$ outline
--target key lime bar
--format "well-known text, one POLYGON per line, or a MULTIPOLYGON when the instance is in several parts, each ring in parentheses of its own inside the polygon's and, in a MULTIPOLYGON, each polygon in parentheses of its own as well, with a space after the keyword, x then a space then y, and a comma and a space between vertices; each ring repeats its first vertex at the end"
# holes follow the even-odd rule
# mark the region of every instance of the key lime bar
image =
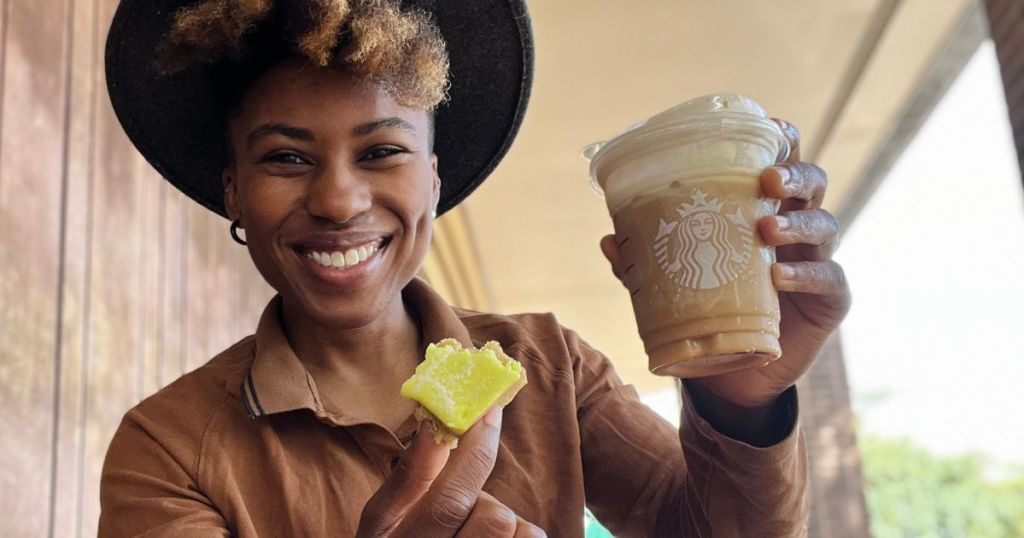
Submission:
POLYGON ((418 365, 413 376, 404 382, 401 388, 401 395, 421 403, 414 416, 421 423, 425 421, 431 425, 437 444, 445 443, 454 449, 459 438, 494 405, 507 405, 527 382, 526 373, 521 364, 504 353, 497 341, 487 342, 481 349, 465 348, 456 339, 446 339, 427 347, 424 361, 418 365))

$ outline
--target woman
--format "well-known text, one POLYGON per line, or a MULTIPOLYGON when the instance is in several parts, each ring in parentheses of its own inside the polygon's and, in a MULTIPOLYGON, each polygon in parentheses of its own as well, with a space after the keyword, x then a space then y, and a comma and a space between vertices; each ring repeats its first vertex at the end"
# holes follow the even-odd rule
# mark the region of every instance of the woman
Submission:
MULTIPOLYGON (((773 273, 783 307, 781 360, 758 370, 684 382, 685 422, 678 433, 641 404, 633 388, 622 385, 608 360, 548 315, 497 316, 452 308, 415 276, 428 248, 433 217, 455 206, 495 167, 519 128, 532 76, 532 43, 523 0, 449 0, 399 5, 391 0, 206 0, 122 0, 108 39, 107 70, 112 103, 129 137, 157 169, 183 192, 232 220, 231 230, 277 295, 265 310, 256 332, 129 411, 110 446, 101 483, 101 535, 386 536, 579 536, 584 505, 620 536, 778 536, 803 533, 807 517, 804 449, 796 423, 795 382, 847 311, 848 296, 840 268, 828 259, 836 230, 834 218, 818 208, 826 185, 820 168, 794 161, 767 170, 762 178, 765 194, 783 200, 783 214, 759 223, 766 242, 781 247, 773 273), (427 343, 450 337, 471 345, 495 339, 529 371, 530 383, 506 409, 492 409, 450 452, 416 431, 412 403, 399 397, 399 385, 415 368, 427 343)), ((615 241, 609 235, 600 245, 618 275, 615 241)), ((796 154, 796 131, 788 128, 796 154)))

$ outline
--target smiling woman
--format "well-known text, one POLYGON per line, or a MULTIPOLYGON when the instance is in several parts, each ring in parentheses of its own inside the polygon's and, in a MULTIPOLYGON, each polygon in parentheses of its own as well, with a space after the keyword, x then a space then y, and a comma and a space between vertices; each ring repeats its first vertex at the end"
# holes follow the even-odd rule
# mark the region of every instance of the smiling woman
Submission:
MULTIPOLYGON (((301 332, 303 327, 363 327, 386 320, 394 324, 406 318, 399 293, 418 271, 430 242, 430 222, 440 197, 436 157, 429 146, 429 118, 426 112, 401 106, 379 85, 339 70, 313 68, 308 60, 295 58, 272 67, 245 94, 236 116, 231 119, 229 133, 234 157, 224 169, 225 204, 229 217, 246 230, 246 239, 253 261, 268 283, 281 294, 290 329, 301 332), (312 253, 330 257, 330 264, 317 263, 312 253)), ((379 332, 393 334, 400 326, 376 327, 379 332)), ((309 341, 296 333, 292 341, 309 341)))
MULTIPOLYGON (((772 370, 685 382, 686 414, 679 431, 655 415, 616 374, 609 360, 547 314, 496 315, 453 308, 416 275, 424 261, 435 217, 459 203, 496 167, 518 131, 532 80, 532 37, 523 0, 307 0, 281 3, 268 0, 122 0, 107 41, 108 86, 116 113, 134 144, 166 179, 189 196, 232 221, 255 266, 277 293, 252 334, 127 412, 108 450, 101 485, 100 535, 396 536, 580 536, 585 506, 619 536, 794 535, 806 522, 804 461, 792 385, 839 321, 846 306, 843 285, 788 299, 783 355, 772 370), (418 428, 414 401, 401 398, 400 386, 415 370, 430 343, 445 340, 469 348, 493 340, 521 363, 531 381, 505 409, 495 406, 464 434, 456 451, 435 443, 429 428, 418 428)), ((827 265, 827 244, 836 232, 814 206, 825 191, 822 171, 793 161, 771 169, 761 177, 766 195, 782 199, 796 221, 810 223, 788 231, 769 216, 761 229, 771 245, 820 245, 794 267, 813 277, 827 265)), ((779 289, 808 293, 815 280, 777 281, 779 289)), ((714 242, 714 222, 699 223, 694 234, 714 242)), ((603 246, 614 267, 618 252, 607 240, 603 246)))

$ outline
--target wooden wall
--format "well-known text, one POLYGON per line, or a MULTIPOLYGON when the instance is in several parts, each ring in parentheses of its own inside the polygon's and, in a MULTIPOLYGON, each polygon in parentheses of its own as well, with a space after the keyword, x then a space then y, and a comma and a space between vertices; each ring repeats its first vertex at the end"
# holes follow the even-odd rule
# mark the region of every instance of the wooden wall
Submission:
POLYGON ((1024 45, 1024 2, 1017 0, 985 0, 984 4, 990 25, 991 36, 994 42, 1001 72, 1009 118, 1012 129, 1019 164, 1024 178, 1024 45))
POLYGON ((811 368, 798 382, 801 422, 806 434, 809 459, 809 491, 810 513, 809 536, 813 538, 869 538, 869 516, 866 504, 860 456, 857 443, 855 418, 852 409, 840 337, 838 332, 828 341, 811 368))
POLYGON ((127 408, 252 330, 271 293, 252 267, 244 248, 230 241, 227 221, 199 207, 168 186, 135 152, 113 116, 103 81, 103 43, 117 0, 0 0, 0 410, 0 536, 92 536, 97 525, 99 472, 110 437, 127 408))

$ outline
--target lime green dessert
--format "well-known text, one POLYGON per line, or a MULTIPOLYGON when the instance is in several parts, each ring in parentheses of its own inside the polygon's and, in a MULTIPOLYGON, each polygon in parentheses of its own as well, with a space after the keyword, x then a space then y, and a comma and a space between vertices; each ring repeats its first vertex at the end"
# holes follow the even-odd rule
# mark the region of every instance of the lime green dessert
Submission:
POLYGON ((424 361, 418 365, 413 376, 404 382, 401 388, 401 395, 421 403, 415 414, 417 421, 428 423, 433 429, 435 441, 455 447, 459 438, 494 405, 507 405, 527 382, 525 371, 520 363, 505 354, 497 342, 487 342, 481 349, 465 348, 455 339, 446 339, 427 347, 424 361))

